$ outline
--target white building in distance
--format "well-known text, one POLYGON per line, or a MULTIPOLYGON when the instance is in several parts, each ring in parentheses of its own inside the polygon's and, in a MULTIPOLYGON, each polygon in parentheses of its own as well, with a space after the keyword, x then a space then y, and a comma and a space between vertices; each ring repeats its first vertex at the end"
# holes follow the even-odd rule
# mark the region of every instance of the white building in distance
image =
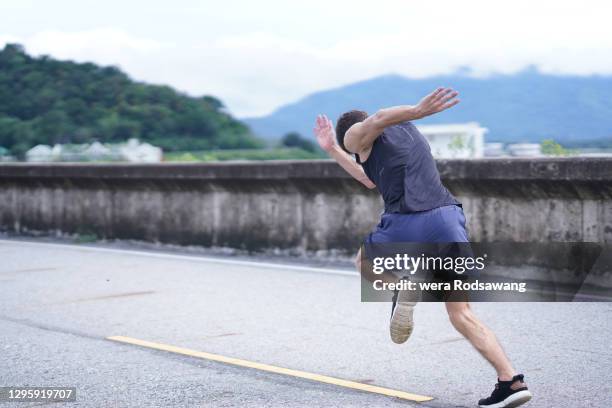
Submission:
POLYGON ((57 144, 52 147, 47 145, 39 145, 35 146, 26 152, 26 161, 31 162, 69 162, 92 161, 123 161, 139 163, 148 163, 161 162, 163 157, 163 153, 162 149, 147 143, 140 143, 138 139, 129 139, 126 143, 112 144, 103 144, 97 141, 90 144, 57 144))
POLYGON ((503 143, 495 142, 493 143, 485 143, 484 148, 484 156, 487 157, 501 157, 506 155, 506 154, 503 143))
POLYGON ((50 146, 41 144, 35 146, 30 149, 25 153, 26 161, 31 162, 44 162, 53 161, 53 150, 50 146))
POLYGON ((484 151, 484 136, 487 130, 476 122, 470 122, 468 123, 429 125, 423 125, 417 126, 418 130, 423 134, 430 144, 433 157, 446 159, 455 158, 479 158, 483 157, 484 151))
POLYGON ((118 146, 119 154, 126 160, 130 162, 148 163, 161 162, 163 154, 162 149, 147 143, 140 143, 138 139, 131 138, 127 143, 118 146))
POLYGON ((518 157, 538 157, 542 156, 541 145, 536 143, 518 143, 512 144, 507 145, 507 149, 510 155, 518 157))

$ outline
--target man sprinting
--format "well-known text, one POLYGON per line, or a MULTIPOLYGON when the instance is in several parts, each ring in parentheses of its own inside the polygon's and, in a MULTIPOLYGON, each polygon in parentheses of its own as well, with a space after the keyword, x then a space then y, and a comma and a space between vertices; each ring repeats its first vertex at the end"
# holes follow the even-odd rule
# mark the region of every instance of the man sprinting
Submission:
MULTIPOLYGON (((325 115, 319 115, 316 121, 315 133, 320 146, 356 179, 370 188, 377 187, 384 201, 385 209, 379 225, 366 239, 364 243, 406 242, 468 242, 465 217, 460 203, 442 184, 427 141, 410 121, 419 119, 448 109, 459 103, 458 93, 449 88, 439 88, 414 105, 398 106, 380 110, 371 116, 360 110, 347 111, 338 118, 335 131, 330 120, 325 115)), ((479 401, 479 407, 499 408, 518 407, 531 399, 531 394, 527 388, 523 375, 516 372, 492 331, 478 320, 467 302, 446 302, 446 308, 452 324, 497 371, 498 381, 491 395, 479 401)), ((404 343, 413 331, 413 311, 415 304, 400 293, 394 300, 390 323, 391 339, 397 343, 404 343)), ((389 283, 398 282, 398 278, 389 273, 377 278, 389 283)), ((358 270, 361 256, 357 254, 358 270)), ((364 276, 367 280, 372 280, 372 276, 364 276)))

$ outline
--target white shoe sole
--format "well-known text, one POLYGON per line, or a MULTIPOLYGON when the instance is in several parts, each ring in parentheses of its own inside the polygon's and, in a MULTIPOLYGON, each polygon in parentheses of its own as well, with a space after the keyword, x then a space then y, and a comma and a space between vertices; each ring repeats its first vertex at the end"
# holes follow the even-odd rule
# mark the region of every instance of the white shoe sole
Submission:
POLYGON ((498 403, 490 405, 479 405, 480 408, 514 408, 518 407, 531 400, 532 396, 529 390, 524 390, 511 395, 504 400, 498 403))
POLYGON ((402 296, 404 291, 400 291, 398 297, 397 302, 390 320, 390 335, 393 342, 399 344, 406 342, 412 333, 414 326, 413 316, 414 308, 417 302, 402 302, 401 299, 407 297, 407 295, 402 296))

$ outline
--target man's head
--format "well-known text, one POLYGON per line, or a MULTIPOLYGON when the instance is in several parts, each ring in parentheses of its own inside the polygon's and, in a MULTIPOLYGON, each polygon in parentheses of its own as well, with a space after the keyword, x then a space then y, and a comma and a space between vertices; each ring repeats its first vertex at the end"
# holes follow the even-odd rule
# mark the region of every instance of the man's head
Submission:
POLYGON ((349 128, 356 123, 364 121, 368 116, 367 112, 358 110, 352 110, 342 114, 337 120, 336 129, 336 135, 338 144, 341 148, 349 153, 344 144, 345 135, 349 128))

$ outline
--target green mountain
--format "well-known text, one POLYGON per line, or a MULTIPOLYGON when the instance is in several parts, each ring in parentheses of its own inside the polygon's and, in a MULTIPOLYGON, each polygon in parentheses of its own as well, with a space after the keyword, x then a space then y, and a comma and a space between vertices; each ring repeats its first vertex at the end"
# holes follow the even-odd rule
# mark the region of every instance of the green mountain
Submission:
POLYGON ((0 146, 7 148, 14 154, 21 155, 29 148, 37 144, 101 142, 115 142, 134 137, 155 144, 168 151, 181 150, 226 149, 259 147, 263 143, 252 135, 248 127, 225 112, 223 105, 219 100, 211 96, 191 97, 178 92, 167 86, 150 85, 133 81, 116 67, 103 67, 90 63, 80 63, 56 60, 46 56, 36 58, 28 55, 20 45, 10 44, 0 51, 0 146))
POLYGON ((476 78, 465 72, 421 79, 411 79, 396 75, 384 76, 338 88, 312 94, 294 103, 282 107, 266 117, 243 119, 259 136, 271 138, 277 138, 291 131, 296 131, 304 135, 311 135, 314 119, 318 113, 327 113, 334 121, 341 112, 357 108, 372 112, 387 106, 416 103, 422 96, 439 86, 450 86, 460 91, 462 103, 457 107, 419 122, 431 124, 475 121, 488 128, 487 141, 515 142, 524 141, 539 141, 550 138, 570 146, 612 146, 612 76, 565 76, 544 74, 530 68, 513 75, 495 75, 483 78, 476 78))

